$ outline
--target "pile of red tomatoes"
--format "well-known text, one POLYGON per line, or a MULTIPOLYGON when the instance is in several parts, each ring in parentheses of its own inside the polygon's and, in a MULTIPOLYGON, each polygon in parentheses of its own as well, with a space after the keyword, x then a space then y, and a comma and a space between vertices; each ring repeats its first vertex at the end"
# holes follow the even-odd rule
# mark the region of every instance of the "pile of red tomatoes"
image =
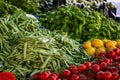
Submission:
POLYGON ((34 74, 34 80, 119 80, 120 78, 120 49, 117 48, 115 49, 114 50, 102 53, 100 53, 96 56, 95 57, 94 61, 90 62, 84 62, 84 64, 80 64, 79 66, 73 65, 72 65, 67 69, 66 69, 61 73, 60 74, 56 73, 51 73, 50 71, 46 71, 41 73, 38 73, 34 74))

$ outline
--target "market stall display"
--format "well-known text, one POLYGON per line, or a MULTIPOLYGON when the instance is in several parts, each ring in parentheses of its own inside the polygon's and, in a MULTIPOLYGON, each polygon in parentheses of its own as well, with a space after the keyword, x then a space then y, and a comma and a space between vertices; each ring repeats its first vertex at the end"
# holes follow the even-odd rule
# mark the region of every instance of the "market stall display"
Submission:
POLYGON ((72 65, 67 69, 66 69, 62 72, 60 74, 56 73, 51 73, 50 71, 46 71, 44 72, 34 74, 34 80, 39 80, 37 79, 44 80, 103 80, 101 79, 106 80, 119 80, 119 76, 120 72, 119 67, 120 69, 120 62, 119 64, 120 58, 120 52, 119 48, 117 52, 116 49, 115 50, 107 52, 101 53, 97 56, 96 57, 94 61, 90 62, 86 61, 88 62, 83 62, 85 63, 78 65, 80 66, 72 65), (115 56, 116 54, 116 58, 112 58, 115 56))
POLYGON ((0 8, 0 80, 119 80, 120 78, 120 23, 116 22, 113 17, 107 17, 105 12, 108 8, 107 14, 112 14, 108 11, 112 11, 114 7, 111 3, 103 2, 100 0, 93 1, 91 0, 74 0, 72 3, 72 0, 30 0, 32 1, 26 0, 22 0, 18 2, 17 0, 1 0, 0 3, 1 7, 0 8), (99 2, 101 5, 98 6, 99 2))

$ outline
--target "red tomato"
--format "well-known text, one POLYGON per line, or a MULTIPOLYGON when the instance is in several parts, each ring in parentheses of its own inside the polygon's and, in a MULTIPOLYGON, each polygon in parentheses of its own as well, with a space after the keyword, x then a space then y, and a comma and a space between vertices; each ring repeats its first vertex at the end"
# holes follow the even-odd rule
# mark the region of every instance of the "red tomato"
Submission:
POLYGON ((43 80, 48 80, 49 76, 49 73, 45 72, 42 72, 40 75, 40 79, 43 80))
POLYGON ((108 59, 106 59, 103 61, 107 63, 107 64, 111 62, 111 60, 107 58, 108 59))
POLYGON ((96 64, 95 63, 92 67, 92 71, 95 72, 101 71, 100 70, 100 66, 96 64))
POLYGON ((35 73, 33 76, 34 80, 38 80, 40 75, 39 73, 35 73))
POLYGON ((100 68, 103 69, 107 66, 107 63, 106 62, 102 62, 100 65, 100 68))
POLYGON ((113 58, 114 61, 118 61, 118 57, 119 58, 116 54, 113 58))
POLYGON ((119 48, 115 48, 114 50, 115 54, 119 56, 120 54, 120 49, 119 48))
POLYGON ((70 79, 71 80, 79 80, 79 76, 77 75, 72 75, 70 79))
POLYGON ((96 76, 97 80, 103 80, 104 71, 103 73, 103 71, 99 71, 96 76))
POLYGON ((113 58, 108 58, 110 59, 110 63, 112 63, 113 62, 113 58))
POLYGON ((52 74, 51 75, 51 76, 55 76, 57 79, 59 77, 59 73, 54 73, 52 74))
POLYGON ((49 79, 46 80, 57 80, 57 77, 53 76, 50 76, 49 79))
POLYGON ((84 64, 80 64, 82 65, 78 66, 78 71, 81 72, 85 71, 87 69, 85 65, 84 64))
POLYGON ((73 65, 72 64, 69 68, 72 74, 77 74, 78 73, 78 69, 77 66, 73 65))
POLYGON ((55 79, 58 80, 62 80, 59 78, 55 79))
POLYGON ((118 65, 119 69, 120 67, 120 62, 118 65))
POLYGON ((48 71, 44 71, 47 72, 50 76, 51 74, 51 73, 48 69, 48 71))
POLYGON ((72 65, 68 68, 71 70, 77 68, 77 66, 76 65, 72 65))
POLYGON ((108 71, 104 72, 104 76, 103 74, 104 80, 111 80, 112 76, 111 72, 108 71))
POLYGON ((76 68, 70 71, 72 72, 70 73, 74 74, 78 74, 78 68, 76 68))
POLYGON ((85 62, 84 64, 89 70, 91 66, 91 63, 89 62, 85 62))
POLYGON ((112 80, 119 80, 119 74, 117 73, 112 73, 112 80))
POLYGON ((103 57, 101 58, 105 57, 105 54, 107 53, 104 52, 102 52, 98 54, 97 57, 103 57))
POLYGON ((63 71, 62 76, 66 78, 70 77, 71 73, 70 70, 67 69, 63 71))
POLYGON ((0 80, 16 80, 16 79, 14 74, 10 72, 0 72, 0 80))
POLYGON ((110 67, 114 66, 113 63, 108 63, 108 66, 112 66, 110 67))
POLYGON ((113 58, 115 56, 115 52, 113 51, 109 51, 107 54, 109 58, 113 58))

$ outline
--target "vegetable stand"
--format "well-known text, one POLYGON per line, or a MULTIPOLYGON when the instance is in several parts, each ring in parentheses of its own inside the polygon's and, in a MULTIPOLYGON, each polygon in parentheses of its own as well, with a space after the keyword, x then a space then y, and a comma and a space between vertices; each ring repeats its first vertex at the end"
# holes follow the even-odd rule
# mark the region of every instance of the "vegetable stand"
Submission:
POLYGON ((19 2, 8 0, 1 0, 0 3, 1 6, 0 11, 0 80, 57 80, 102 80, 100 79, 107 80, 119 80, 120 76, 120 24, 111 18, 107 18, 102 10, 95 10, 96 5, 89 1, 83 2, 85 7, 80 7, 78 4, 80 3, 65 3, 64 5, 60 4, 55 6, 48 0, 39 3, 39 6, 36 6, 36 4, 33 0, 33 2, 26 0, 21 1, 21 6, 19 2), (25 1, 26 5, 22 3, 25 1), (94 7, 91 6, 94 5, 94 7))

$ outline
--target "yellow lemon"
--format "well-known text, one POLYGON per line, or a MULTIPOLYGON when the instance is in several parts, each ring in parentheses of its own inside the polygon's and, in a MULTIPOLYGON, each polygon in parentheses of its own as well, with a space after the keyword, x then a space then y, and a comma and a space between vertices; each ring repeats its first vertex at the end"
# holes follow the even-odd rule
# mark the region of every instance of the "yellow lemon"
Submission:
POLYGON ((92 44, 93 47, 98 48, 105 46, 104 45, 103 41, 99 39, 94 39, 91 44, 92 44))
POLYGON ((84 42, 83 47, 83 48, 87 48, 91 47, 91 42, 89 40, 88 42, 84 42))
POLYGON ((109 51, 115 49, 117 47, 113 46, 115 47, 107 47, 108 52, 109 51))
POLYGON ((112 48, 116 47, 116 46, 113 41, 107 41, 105 44, 106 48, 112 48))
POLYGON ((118 41, 116 46, 119 48, 120 48, 120 41, 119 43, 118 41))
POLYGON ((117 43, 116 41, 115 41, 112 42, 115 44, 116 47, 117 43))
POLYGON ((85 50, 89 56, 93 56, 95 53, 95 48, 91 47, 87 48, 85 50))

